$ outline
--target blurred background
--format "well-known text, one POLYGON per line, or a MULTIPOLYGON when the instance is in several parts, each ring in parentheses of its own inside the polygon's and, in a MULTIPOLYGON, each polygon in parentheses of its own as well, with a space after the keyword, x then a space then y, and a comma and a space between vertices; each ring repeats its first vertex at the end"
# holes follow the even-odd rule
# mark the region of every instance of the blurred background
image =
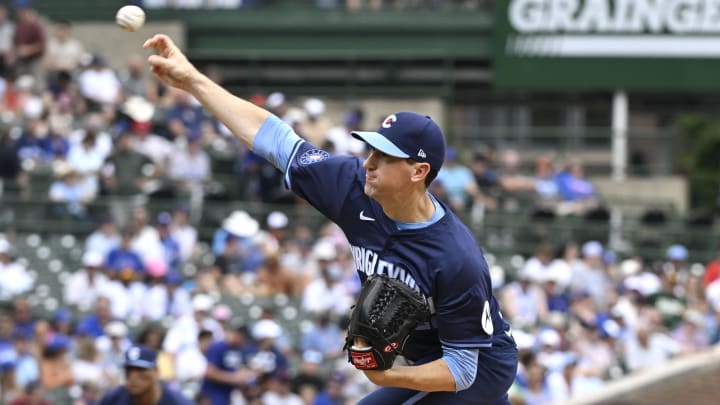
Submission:
POLYGON ((353 129, 373 129, 390 113, 405 110, 426 113, 442 125, 449 143, 445 167, 430 188, 469 225, 485 251, 495 290, 521 350, 521 365, 511 393, 513 404, 589 403, 622 404, 714 403, 719 393, 706 375, 717 375, 720 334, 720 123, 718 119, 720 52, 716 3, 694 6, 678 1, 434 0, 147 0, 143 1, 19 0, 1 2, 0 24, 0 404, 42 396, 51 404, 94 404, 107 389, 123 382, 122 353, 132 343, 144 343, 160 351, 159 373, 170 384, 201 403, 206 366, 214 362, 220 341, 242 347, 244 355, 227 369, 252 369, 258 380, 228 388, 235 404, 352 404, 374 387, 349 365, 341 351, 348 310, 359 289, 351 253, 341 231, 284 188, 281 173, 242 146, 188 94, 164 86, 149 75, 142 43, 155 32, 169 33, 201 70, 232 92, 272 111, 312 143, 335 153, 365 156, 364 145, 349 137, 353 129), (147 13, 147 24, 136 33, 125 33, 114 24, 115 11, 124 4, 140 4, 147 13))

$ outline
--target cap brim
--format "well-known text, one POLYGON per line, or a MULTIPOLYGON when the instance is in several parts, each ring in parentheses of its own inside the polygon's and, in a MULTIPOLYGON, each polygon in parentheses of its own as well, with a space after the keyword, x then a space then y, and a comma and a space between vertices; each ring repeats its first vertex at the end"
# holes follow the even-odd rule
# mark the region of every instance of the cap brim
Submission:
POLYGON ((351 133, 353 137, 361 140, 368 144, 372 147, 388 155, 400 158, 410 158, 410 156, 401 150, 394 144, 381 134, 377 132, 370 132, 356 131, 351 133))
POLYGON ((147 369, 151 369, 156 367, 156 364, 153 363, 148 361, 138 360, 134 360, 136 361, 127 361, 124 363, 124 367, 139 368, 147 369))

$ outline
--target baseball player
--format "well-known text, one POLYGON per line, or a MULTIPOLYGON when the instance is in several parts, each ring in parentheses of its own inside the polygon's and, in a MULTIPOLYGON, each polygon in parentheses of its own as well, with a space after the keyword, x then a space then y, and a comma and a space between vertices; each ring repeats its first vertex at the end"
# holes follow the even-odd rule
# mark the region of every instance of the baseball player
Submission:
POLYGON ((387 117, 377 132, 354 132, 353 136, 367 143, 372 151, 365 160, 347 156, 334 156, 302 139, 288 126, 267 111, 232 95, 197 70, 180 51, 168 36, 160 34, 148 39, 143 46, 157 51, 148 60, 152 71, 165 83, 189 92, 210 112, 225 124, 241 141, 284 173, 286 186, 340 226, 347 236, 359 276, 363 280, 377 273, 398 280, 423 294, 431 304, 432 315, 411 334, 402 352, 411 365, 394 367, 386 370, 364 370, 367 377, 381 387, 360 401, 362 405, 387 404, 509 404, 506 393, 516 374, 517 350, 508 325, 502 318, 497 300, 493 297, 488 268, 481 250, 471 233, 451 211, 426 190, 441 168, 445 153, 444 134, 430 117, 408 112, 400 112, 387 117))

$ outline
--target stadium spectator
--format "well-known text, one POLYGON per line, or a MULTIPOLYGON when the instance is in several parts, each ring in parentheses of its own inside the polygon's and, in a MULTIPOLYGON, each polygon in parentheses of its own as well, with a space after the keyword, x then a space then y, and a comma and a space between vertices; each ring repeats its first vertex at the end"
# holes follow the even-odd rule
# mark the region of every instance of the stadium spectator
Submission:
POLYGON ((93 201, 94 195, 91 189, 88 188, 88 183, 84 182, 81 174, 65 163, 55 165, 55 175, 57 179, 51 184, 48 192, 49 200, 54 203, 53 211, 56 216, 62 218, 71 218, 77 220, 89 220, 88 204, 93 201))
POLYGON ((97 132, 91 131, 86 131, 80 143, 70 143, 69 150, 67 154, 67 163, 72 169, 82 176, 81 181, 88 192, 93 198, 98 195, 100 189, 99 184, 99 173, 107 156, 99 143, 97 132))
POLYGON ((99 362, 103 370, 105 381, 94 381, 98 384, 102 384, 103 389, 118 383, 122 380, 122 374, 123 356, 126 350, 130 347, 132 343, 129 337, 129 332, 127 326, 121 321, 115 320, 107 324, 104 329, 104 334, 96 338, 94 343, 98 352, 99 362))
POLYGON ((190 222, 190 209, 186 204, 181 204, 174 209, 172 213, 172 221, 170 227, 170 233, 173 239, 178 242, 180 249, 180 256, 182 261, 186 261, 193 257, 196 253, 198 240, 198 231, 190 222))
POLYGON ((13 40, 15 32, 15 25, 8 14, 7 6, 3 4, 0 7, 0 77, 5 77, 11 67, 13 55, 13 40))
POLYGON ((123 95, 125 99, 133 96, 137 96, 145 98, 149 98, 149 79, 145 73, 146 71, 143 58, 140 55, 135 54, 128 56, 126 68, 119 72, 119 78, 123 95))
POLYGON ((555 177, 561 202, 559 203, 557 211, 559 215, 579 214, 583 214, 598 206, 597 193, 594 186, 585 176, 582 164, 578 161, 571 161, 566 164, 564 169, 558 173, 555 177))
POLYGON ((39 365, 40 373, 40 380, 43 388, 47 394, 51 403, 66 403, 69 399, 68 389, 75 382, 69 357, 69 352, 72 346, 72 341, 68 336, 55 334, 44 344, 39 365))
POLYGON ((88 314, 79 321, 76 329, 77 333, 87 334, 88 335, 96 338, 102 336, 106 327, 113 319, 113 313, 116 309, 110 305, 112 305, 111 301, 105 296, 101 296, 97 298, 93 308, 94 312, 88 314))
POLYGON ((198 212, 202 210, 203 199, 205 194, 205 187, 211 178, 211 169, 210 158, 206 152, 202 149, 202 140, 200 132, 193 132, 188 135, 185 145, 180 147, 176 146, 170 158, 168 171, 168 175, 173 182, 173 186, 177 193, 185 200, 189 197, 190 205, 192 210, 198 212))
POLYGON ((13 40, 14 51, 11 59, 15 70, 18 75, 31 75, 35 80, 33 88, 36 91, 42 91, 45 87, 45 73, 43 63, 43 56, 46 50, 46 35, 37 13, 32 7, 31 2, 26 0, 15 1, 17 18, 13 40))
POLYGON ((80 70, 86 50, 83 44, 76 38, 72 37, 72 27, 70 22, 66 20, 61 20, 54 23, 54 34, 47 40, 47 50, 45 54, 45 65, 52 82, 54 82, 60 72, 66 72, 72 75, 80 70))
POLYGON ((252 285, 248 286, 257 296, 268 296, 278 294, 283 294, 290 297, 297 296, 298 290, 296 280, 292 272, 281 264, 277 251, 266 255, 263 263, 257 270, 255 281, 252 285))
POLYGON ((18 387, 24 387, 40 378, 40 370, 33 343, 28 335, 22 332, 15 332, 13 335, 13 348, 17 357, 15 361, 15 379, 18 387))
POLYGON ((446 198, 450 206, 457 212, 464 212, 478 192, 474 177, 471 170, 467 167, 459 162, 459 154, 456 148, 448 147, 446 151, 445 162, 438 174, 437 179, 443 187, 446 198))
POLYGON ((24 265, 12 259, 11 252, 11 244, 5 239, 0 238, 0 297, 6 299, 25 293, 34 286, 34 281, 27 272, 24 265))
POLYGON ((331 242, 325 241, 320 241, 313 247, 313 256, 317 261, 318 268, 317 275, 304 289, 303 293, 301 306, 302 310, 311 315, 317 315, 325 313, 335 316, 345 316, 352 304, 353 297, 342 282, 343 280, 343 270, 335 260, 337 257, 337 251, 335 246, 331 242))
POLYGON ((365 153, 366 147, 365 143, 351 136, 351 132, 359 130, 363 120, 364 115, 361 109, 354 109, 346 114, 343 120, 343 124, 339 126, 335 126, 329 129, 326 137, 328 141, 332 143, 335 153, 345 155, 361 156, 365 153))
POLYGON ((299 134, 309 141, 312 145, 324 145, 327 140, 326 136, 332 125, 328 118, 325 117, 326 107, 325 103, 321 100, 317 98, 308 98, 303 105, 304 111, 306 115, 306 119, 299 124, 299 134))
POLYGON ((70 276, 65 283, 63 297, 66 304, 74 306, 82 310, 87 310, 94 304, 99 296, 107 293, 109 286, 109 280, 103 272, 105 261, 105 257, 101 253, 89 250, 84 253, 82 259, 82 268, 70 276))
POLYGON ((251 341, 247 327, 242 323, 235 323, 226 333, 225 340, 216 342, 210 345, 207 351, 207 366, 199 395, 211 405, 222 405, 230 403, 233 391, 245 388, 256 383, 257 376, 249 367, 249 361, 255 354, 257 350, 251 341))
POLYGON ((8 127, 0 128, 0 185, 0 193, 10 195, 21 193, 26 193, 29 178, 22 168, 20 159, 18 155, 16 146, 8 127))
POLYGON ((114 71, 108 66, 105 57, 99 54, 94 54, 90 64, 78 77, 79 88, 82 95, 86 100, 89 111, 102 111, 107 107, 113 107, 119 103, 122 95, 121 90, 120 83, 114 71))
POLYGON ((501 303, 504 309, 504 314, 515 327, 524 328, 529 328, 534 326, 541 320, 547 316, 547 298, 542 289, 534 282, 533 277, 528 267, 524 267, 518 276, 518 280, 511 283, 506 286, 501 296, 501 303))
POLYGON ((328 312, 321 312, 310 315, 313 319, 312 326, 308 328, 303 332, 300 343, 300 349, 306 354, 311 356, 315 353, 324 359, 331 361, 338 359, 345 355, 341 349, 344 343, 344 331, 340 329, 337 322, 333 320, 328 312))
POLYGON ((11 405, 54 405, 45 399, 44 391, 39 381, 33 381, 24 386, 21 396, 20 396, 11 402, 7 402, 11 405))

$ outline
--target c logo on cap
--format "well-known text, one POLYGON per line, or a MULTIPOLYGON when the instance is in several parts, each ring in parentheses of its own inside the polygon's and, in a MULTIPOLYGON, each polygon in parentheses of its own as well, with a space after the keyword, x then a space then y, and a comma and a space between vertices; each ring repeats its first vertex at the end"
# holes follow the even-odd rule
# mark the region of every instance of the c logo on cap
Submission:
POLYGON ((133 347, 128 350, 128 359, 132 361, 138 360, 140 357, 140 348, 138 347, 133 347))
POLYGON ((397 117, 395 114, 391 114, 383 121, 382 126, 384 128, 390 128, 392 124, 396 122, 397 121, 397 117))

